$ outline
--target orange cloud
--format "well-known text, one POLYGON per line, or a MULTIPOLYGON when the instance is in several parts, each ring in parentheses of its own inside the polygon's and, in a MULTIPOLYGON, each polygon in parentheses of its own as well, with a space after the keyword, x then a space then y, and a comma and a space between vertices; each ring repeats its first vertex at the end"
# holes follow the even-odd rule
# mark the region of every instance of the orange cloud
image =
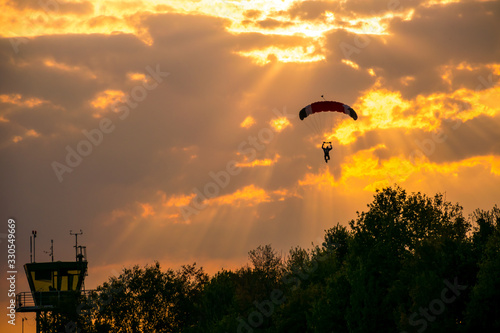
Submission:
POLYGON ((398 17, 408 20, 412 18, 412 8, 404 12, 364 15, 356 15, 351 12, 345 13, 326 10, 319 16, 313 20, 290 14, 289 10, 301 3, 295 0, 265 0, 243 1, 205 0, 170 0, 163 3, 156 0, 145 0, 133 2, 105 1, 82 2, 78 3, 57 1, 36 3, 32 6, 18 6, 3 0, 3 9, 0 18, 2 22, 6 22, 2 33, 4 37, 22 37, 72 33, 77 34, 89 34, 93 33, 104 34, 125 33, 134 35, 148 45, 152 45, 153 41, 148 31, 141 22, 145 14, 172 13, 211 16, 225 19, 226 30, 235 35, 250 33, 273 36, 300 36, 306 40, 302 45, 293 47, 272 45, 262 48, 235 52, 242 56, 250 57, 255 64, 264 65, 273 60, 284 62, 317 62, 326 59, 324 46, 326 33, 333 30, 342 29, 358 34, 383 35, 388 33, 388 20, 398 17))
POLYGON ((235 166, 238 167, 246 167, 265 166, 270 166, 274 164, 279 160, 280 156, 279 154, 275 154, 275 156, 272 160, 270 159, 257 159, 253 160, 250 162, 244 162, 236 163, 235 166))
POLYGON ((188 205, 195 196, 195 194, 188 195, 184 195, 170 196, 167 200, 167 197, 165 193, 161 192, 158 193, 162 196, 162 206, 165 207, 180 207, 188 205))
POLYGON ((109 89, 111 90, 106 90, 99 93, 95 96, 93 100, 89 101, 92 107, 98 110, 92 115, 96 118, 100 118, 104 113, 111 111, 111 106, 116 103, 124 101, 125 93, 119 90, 113 90, 109 89))
POLYGON ((56 62, 55 60, 51 59, 44 59, 43 64, 47 67, 58 70, 68 72, 77 73, 83 76, 89 77, 90 78, 95 79, 98 77, 94 74, 93 74, 89 68, 83 68, 79 66, 73 66, 60 62, 56 62))
POLYGON ((248 128, 247 129, 254 125, 256 122, 254 118, 250 116, 247 116, 244 120, 240 125, 240 127, 244 128, 248 128))
POLYGON ((210 206, 215 206, 230 205, 236 207, 252 207, 259 204, 277 201, 283 201, 287 197, 295 196, 294 191, 290 191, 286 189, 280 189, 268 192, 261 188, 251 184, 230 194, 225 195, 206 200, 204 203, 210 206))
POLYGON ((132 73, 127 73, 127 78, 132 81, 140 81, 144 83, 148 83, 146 82, 148 81, 146 76, 144 73, 140 73, 130 72, 132 73))
POLYGON ((32 138, 40 137, 40 134, 34 130, 32 128, 31 130, 27 130, 24 134, 24 136, 20 135, 14 136, 11 140, 13 141, 11 142, 17 143, 29 137, 34 137, 32 138))
MULTIPOLYGON (((475 90, 462 88, 449 93, 435 93, 427 96, 419 95, 414 99, 408 100, 403 98, 400 92, 388 90, 380 87, 380 83, 377 83, 363 94, 353 106, 360 116, 356 122, 346 119, 327 137, 337 139, 340 144, 346 145, 355 141, 358 135, 369 131, 394 128, 415 129, 423 129, 429 132, 436 131, 443 121, 452 120, 466 121, 481 115, 495 116, 500 114, 500 106, 497 101, 500 94, 500 85, 489 82, 490 78, 482 78, 481 90, 475 90), (453 103, 449 101, 458 101, 453 103)), ((492 71, 500 71, 500 66, 493 66, 492 71)))
POLYGON ((246 57, 250 57, 256 65, 265 65, 274 60, 286 63, 291 62, 303 63, 320 61, 325 59, 325 56, 316 52, 315 47, 312 45, 305 49, 301 46, 285 48, 281 48, 274 46, 270 46, 264 49, 257 49, 249 51, 237 51, 236 54, 246 57))
POLYGON ((155 215, 153 207, 152 208, 151 204, 145 203, 144 204, 140 204, 140 205, 143 210, 141 217, 146 218, 144 217, 153 216, 155 215))
POLYGON ((252 185, 247 186, 242 189, 230 194, 222 196, 207 200, 209 205, 215 204, 216 205, 232 205, 238 207, 243 204, 246 206, 253 206, 260 203, 265 202, 270 202, 271 200, 270 196, 261 188, 259 188, 252 184, 252 185))
POLYGON ((288 119, 287 117, 279 117, 281 118, 274 119, 270 121, 270 124, 273 129, 278 133, 282 131, 288 127, 292 125, 288 119))
POLYGON ((44 100, 36 98, 25 98, 20 94, 3 94, 1 95, 0 96, 0 103, 5 103, 12 104, 18 106, 27 107, 32 108, 48 102, 44 100))
POLYGON ((451 177, 456 177, 460 174, 479 166, 483 171, 495 176, 500 176, 500 157, 492 155, 473 157, 460 161, 445 163, 438 163, 430 162, 426 155, 412 161, 405 156, 395 156, 386 160, 380 160, 375 154, 375 150, 383 148, 383 144, 369 149, 360 151, 353 155, 347 158, 345 162, 341 165, 341 176, 337 179, 332 175, 329 168, 325 166, 316 173, 307 173, 304 178, 298 181, 298 185, 302 187, 314 187, 320 189, 326 187, 341 187, 347 190, 354 191, 358 190, 373 191, 377 188, 393 185, 395 183, 401 184, 408 181, 417 179, 426 179, 431 174, 440 175, 446 178, 451 177))

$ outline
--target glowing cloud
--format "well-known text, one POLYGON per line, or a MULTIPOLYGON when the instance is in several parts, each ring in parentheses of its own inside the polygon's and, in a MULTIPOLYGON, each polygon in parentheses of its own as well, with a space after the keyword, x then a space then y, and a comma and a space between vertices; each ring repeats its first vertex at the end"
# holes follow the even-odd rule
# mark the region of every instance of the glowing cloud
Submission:
POLYGON ((445 163, 432 163, 425 155, 415 159, 411 156, 395 156, 385 160, 381 160, 375 155, 375 151, 385 146, 379 145, 369 149, 360 151, 346 159, 341 166, 341 176, 336 180, 327 167, 321 169, 316 173, 307 173, 302 180, 298 180, 299 187, 309 187, 321 189, 327 187, 340 187, 354 191, 359 190, 370 191, 397 183, 414 182, 432 175, 441 176, 445 178, 456 177, 461 173, 465 173, 479 166, 483 171, 500 177, 500 157, 492 155, 474 157, 460 161, 445 163))
POLYGON ((0 103, 5 103, 26 107, 33 108, 40 105, 44 103, 49 103, 46 101, 41 99, 35 98, 25 98, 20 94, 13 94, 5 95, 7 94, 3 94, 1 95, 0 96, 0 103))
POLYGON ((111 111, 111 107, 113 104, 124 101, 125 93, 119 90, 105 90, 105 91, 98 93, 95 97, 90 103, 93 108, 98 110, 92 116, 96 118, 100 118, 104 113, 111 111))
POLYGON ((244 120, 240 125, 240 127, 245 128, 249 128, 255 124, 256 124, 256 122, 254 118, 250 116, 247 116, 244 120))
POLYGON ((250 162, 246 162, 236 163, 235 166, 238 167, 247 167, 266 166, 270 166, 274 164, 279 160, 280 156, 279 154, 276 154, 274 158, 272 160, 270 159, 257 159, 250 162))
POLYGON ((270 124, 273 129, 278 133, 282 131, 288 127, 292 125, 287 117, 279 117, 281 118, 274 119, 270 121, 270 124))
POLYGON ((232 205, 238 207, 242 205, 247 206, 253 206, 260 203, 266 202, 270 202, 271 198, 263 188, 259 188, 252 184, 245 187, 231 194, 225 195, 211 199, 207 200, 207 204, 212 205, 232 205))
POLYGON ((265 65, 273 61, 288 62, 304 62, 302 63, 319 61, 325 59, 325 56, 321 54, 316 54, 314 46, 310 46, 305 50, 301 47, 295 47, 283 49, 275 46, 270 46, 264 49, 248 51, 240 51, 235 53, 245 57, 249 57, 253 60, 255 64, 260 65, 265 65))
MULTIPOLYGON (((429 95, 418 95, 415 99, 409 100, 404 99, 400 92, 383 89, 378 82, 363 94, 353 106, 360 116, 357 122, 343 121, 329 137, 337 139, 340 144, 346 145, 356 141, 357 135, 368 131, 395 128, 403 128, 408 131, 412 129, 423 129, 429 132, 436 131, 444 121, 455 120, 463 122, 482 115, 497 116, 500 112, 500 107, 497 102, 497 98, 500 94, 500 85, 490 82, 491 76, 489 79, 483 78, 479 89, 474 90, 462 88, 449 93, 436 93, 429 95)), ((406 83, 414 79, 411 77, 405 77, 406 83)))
POLYGON ((155 214, 154 211, 153 207, 149 204, 147 203, 143 203, 145 204, 140 204, 140 205, 143 210, 142 214, 141 215, 143 218, 154 215, 155 214))
POLYGON ((281 62, 317 62, 325 59, 324 41, 326 33, 333 30, 342 29, 358 34, 388 35, 389 20, 399 17, 406 20, 411 19, 413 8, 403 12, 386 12, 362 16, 347 12, 332 12, 325 3, 325 10, 315 19, 309 19, 294 15, 290 11, 302 2, 296 0, 266 1, 257 0, 251 1, 243 0, 237 1, 215 0, 148 0, 125 2, 97 0, 90 2, 69 3, 58 1, 41 2, 28 6, 17 6, 3 0, 5 9, 0 14, 0 18, 8 24, 9 28, 2 31, 2 36, 15 38, 59 34, 88 34, 95 33, 109 35, 119 33, 132 34, 148 45, 152 45, 153 41, 142 21, 145 15, 164 13, 175 13, 191 15, 205 15, 225 19, 225 27, 228 32, 235 35, 250 33, 279 36, 302 36, 306 41, 299 47, 292 48, 270 45, 266 48, 235 52, 241 56, 250 57, 256 64, 264 65, 273 60, 281 62))

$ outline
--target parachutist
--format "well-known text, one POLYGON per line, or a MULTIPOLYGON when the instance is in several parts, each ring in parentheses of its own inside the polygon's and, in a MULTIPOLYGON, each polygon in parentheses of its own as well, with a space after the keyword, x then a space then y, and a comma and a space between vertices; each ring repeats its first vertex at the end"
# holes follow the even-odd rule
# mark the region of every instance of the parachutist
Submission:
MULTIPOLYGON (((320 118, 316 118, 318 113, 320 114, 324 112, 327 113, 332 113, 333 115, 341 113, 350 117, 355 120, 359 119, 356 111, 349 106, 340 102, 332 101, 327 101, 325 100, 323 101, 314 102, 301 109, 299 112, 299 119, 306 122, 309 125, 320 122, 320 118), (312 124, 309 120, 304 119, 311 117, 314 120, 312 124)), ((322 145, 322 148, 324 152, 324 156, 326 164, 331 159, 329 154, 332 149, 332 143, 324 141, 322 145)), ((316 127, 317 134, 323 136, 326 131, 321 131, 316 127)), ((331 127, 325 130, 331 131, 333 127, 331 127)), ((324 100, 324 96, 322 95, 322 96, 324 100)))
POLYGON ((331 142, 323 142, 322 147, 324 154, 325 161, 327 164, 329 159, 330 161, 330 157, 329 153, 332 149, 332 147, 331 142), (325 148, 325 144, 329 144, 329 146, 326 146, 325 148))

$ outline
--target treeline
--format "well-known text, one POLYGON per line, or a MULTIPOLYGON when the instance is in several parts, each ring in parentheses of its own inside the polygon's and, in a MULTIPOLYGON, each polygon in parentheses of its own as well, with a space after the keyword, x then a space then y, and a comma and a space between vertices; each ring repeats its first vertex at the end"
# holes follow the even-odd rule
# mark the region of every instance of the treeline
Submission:
POLYGON ((338 224, 325 232, 324 242, 309 249, 293 248, 284 259, 269 245, 261 246, 249 252, 249 265, 234 271, 223 270, 210 277, 196 265, 187 265, 178 270, 162 270, 159 263, 141 268, 124 269, 119 277, 112 277, 77 307, 78 317, 71 319, 63 314, 45 315, 47 327, 64 327, 67 332, 211 332, 215 333, 284 332, 447 332, 500 331, 500 210, 497 205, 489 211, 477 210, 469 217, 464 217, 462 207, 445 201, 441 194, 430 197, 420 193, 409 194, 401 187, 390 187, 377 191, 366 212, 357 213, 357 218, 349 222, 349 228, 338 224))

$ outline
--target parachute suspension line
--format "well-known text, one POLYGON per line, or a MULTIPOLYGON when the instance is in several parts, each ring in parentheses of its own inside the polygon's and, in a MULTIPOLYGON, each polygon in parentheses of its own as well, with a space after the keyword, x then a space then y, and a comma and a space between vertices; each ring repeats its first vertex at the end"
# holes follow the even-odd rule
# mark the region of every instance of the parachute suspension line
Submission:
POLYGON ((317 133, 317 130, 316 129, 310 120, 311 119, 305 119, 303 120, 304 122, 311 131, 311 132, 316 133, 317 133))
POLYGON ((304 121, 311 131, 311 132, 320 137, 323 137, 323 129, 325 125, 323 118, 323 115, 319 114, 316 114, 315 117, 310 116, 305 119, 304 120, 304 121))
POLYGON ((320 116, 318 117, 311 117, 315 123, 316 131, 319 136, 323 136, 324 126, 325 125, 324 120, 324 114, 315 114, 316 116, 320 116))
POLYGON ((332 114, 322 113, 317 113, 313 116, 307 117, 304 121, 311 131, 319 137, 324 141, 327 141, 327 136, 332 130, 333 126, 335 122, 335 119, 332 119, 332 114))
POLYGON ((315 131, 317 134, 321 134, 321 123, 320 118, 322 117, 313 117, 312 115, 308 118, 311 118, 311 120, 315 129, 315 131))
MULTIPOLYGON (((332 134, 335 128, 337 122, 337 118, 335 117, 328 117, 329 122, 328 135, 329 137, 332 134)), ((331 138, 328 138, 328 141, 331 141, 331 138)))
POLYGON ((318 120, 320 120, 321 127, 320 129, 322 140, 322 141, 326 141, 326 135, 325 135, 328 129, 329 121, 330 123, 331 118, 328 113, 321 113, 320 115, 320 119, 318 116, 318 120))

